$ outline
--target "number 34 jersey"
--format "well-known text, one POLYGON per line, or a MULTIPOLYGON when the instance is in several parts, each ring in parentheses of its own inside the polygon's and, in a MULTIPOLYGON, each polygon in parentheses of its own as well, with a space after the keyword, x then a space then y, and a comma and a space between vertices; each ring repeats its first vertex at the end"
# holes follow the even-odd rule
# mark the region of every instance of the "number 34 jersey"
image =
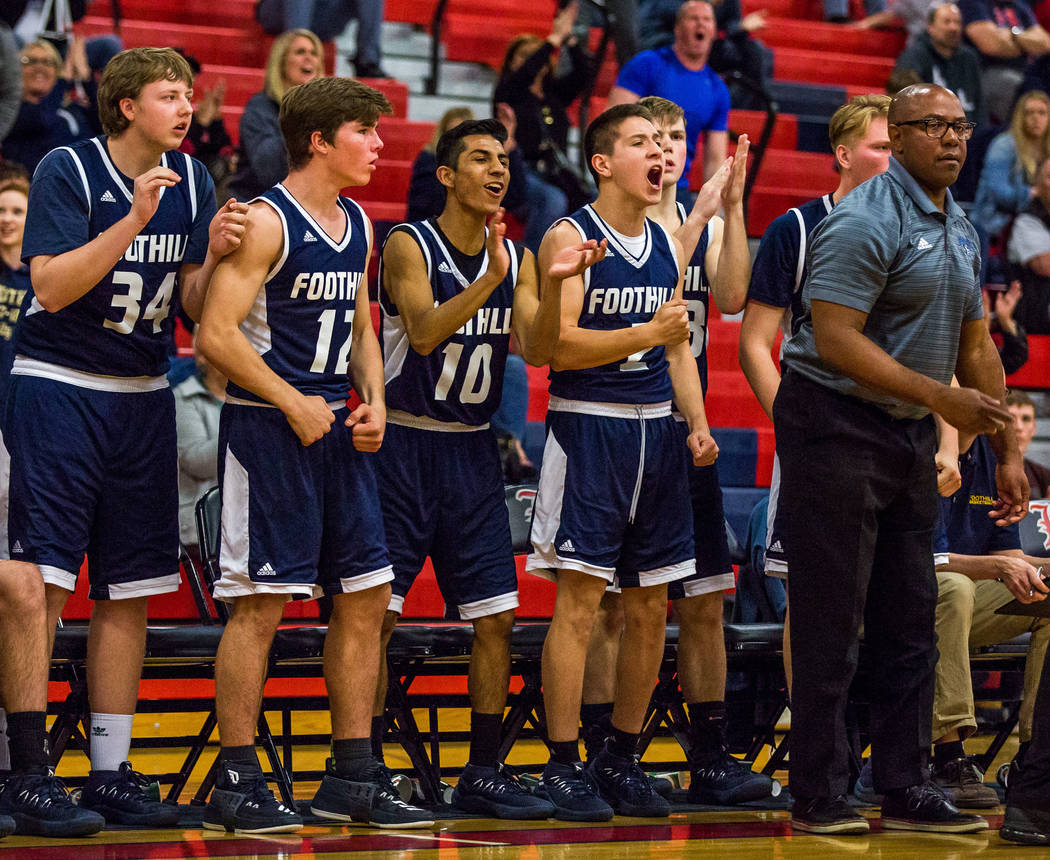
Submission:
MULTIPOLYGON (((110 271, 82 297, 56 312, 46 312, 31 292, 26 296, 16 339, 16 354, 32 360, 92 374, 119 377, 160 377, 167 371, 171 349, 177 276, 182 264, 203 264, 207 252, 209 224, 216 211, 214 185, 203 165, 181 152, 164 153, 160 164, 178 173, 180 182, 161 190, 158 210, 110 271)), ((129 214, 133 197, 134 181, 120 173, 111 160, 104 138, 93 138, 51 151, 38 166, 31 185, 22 253, 24 261, 39 255, 58 255, 81 248, 129 214)))
MULTIPOLYGON (((358 288, 367 288, 365 276, 372 228, 361 207, 348 197, 337 198, 346 218, 346 230, 336 242, 280 183, 255 200, 270 205, 282 221, 284 235, 282 255, 270 271, 240 329, 270 369, 305 396, 320 396, 329 401, 345 400, 349 387, 349 368, 358 288)), ((230 382, 226 388, 229 396, 260 403, 260 397, 230 382)))
MULTIPOLYGON (((506 360, 509 348, 513 301, 522 255, 514 242, 503 239, 510 261, 507 274, 472 318, 428 355, 419 354, 410 345, 404 323, 386 287, 382 266, 380 272, 380 296, 387 406, 391 409, 442 422, 478 426, 486 424, 500 404, 506 360)), ((477 273, 465 272, 462 267, 474 260, 451 248, 432 220, 399 225, 395 230, 410 235, 418 245, 425 261, 436 306, 455 297, 486 271, 488 266, 487 252, 481 254, 477 273)))

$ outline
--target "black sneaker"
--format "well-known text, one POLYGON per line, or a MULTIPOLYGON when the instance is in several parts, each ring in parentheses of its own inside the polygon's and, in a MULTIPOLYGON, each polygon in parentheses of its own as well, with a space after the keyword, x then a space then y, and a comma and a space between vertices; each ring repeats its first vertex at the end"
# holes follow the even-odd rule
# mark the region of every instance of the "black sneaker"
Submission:
POLYGON ((572 821, 609 821, 614 815, 612 807, 601 798, 580 761, 569 766, 552 760, 545 766, 537 791, 537 795, 551 802, 555 808, 554 817, 561 820, 572 821))
POLYGON ((14 832, 16 824, 13 818, 5 815, 0 815, 0 839, 14 832))
POLYGON ((326 773, 311 803, 311 812, 321 818, 350 823, 358 823, 381 828, 398 828, 402 829, 431 827, 435 822, 431 814, 402 800, 387 768, 377 762, 361 774, 359 780, 347 779, 336 772, 333 758, 326 761, 326 773))
POLYGON ((653 790, 662 797, 669 800, 671 798, 675 788, 675 783, 669 778, 648 772, 647 777, 653 790))
POLYGON ((551 802, 534 794, 521 783, 502 765, 495 768, 478 766, 467 763, 452 796, 451 805, 459 810, 503 819, 518 820, 533 820, 551 818, 555 813, 555 807, 551 802))
POLYGON ((102 814, 109 825, 124 825, 149 828, 172 827, 178 823, 179 813, 177 806, 163 803, 148 796, 150 780, 142 774, 134 771, 130 762, 123 762, 117 771, 92 771, 80 795, 79 806, 102 814))
POLYGON ((296 832, 303 827, 303 820, 296 812, 277 800, 267 785, 265 776, 258 765, 225 762, 220 768, 220 775, 203 813, 203 827, 212 830, 221 830, 238 834, 259 834, 296 832))
POLYGON ((1018 843, 1032 845, 1050 845, 1050 813, 1042 810, 1007 805, 1000 831, 1001 838, 1018 843))
POLYGON ((755 772, 744 762, 725 751, 720 759, 708 765, 692 769, 687 798, 689 803, 716 805, 735 805, 780 795, 780 783, 763 774, 755 772))
POLYGON ((353 60, 355 72, 355 77, 359 78, 376 79, 390 79, 391 75, 386 72, 378 63, 364 62, 353 60))
POLYGON ((636 757, 622 758, 612 753, 607 747, 588 764, 587 773, 597 788, 600 795, 618 814, 635 817, 667 817, 670 813, 670 804, 654 790, 649 778, 641 768, 636 757))
POLYGON ((999 795, 991 786, 985 785, 983 779, 984 775, 970 757, 965 755, 949 761, 940 766, 934 765, 930 777, 947 795, 956 807, 985 809, 997 807, 1000 802, 999 795))
POLYGON ((12 774, 0 784, 0 813, 14 820, 15 834, 51 837, 78 837, 98 833, 105 824, 105 819, 95 812, 81 808, 73 803, 65 786, 48 768, 41 768, 29 772, 12 774))
POLYGON ((817 797, 813 798, 795 797, 792 809, 791 828, 796 831, 818 834, 829 834, 844 835, 868 833, 870 828, 867 819, 857 813, 848 803, 843 795, 832 797, 817 797))
POLYGON ((988 828, 988 822, 980 816, 963 813, 953 804, 943 790, 933 782, 925 782, 902 789, 887 792, 882 803, 882 823, 884 829, 950 833, 966 833, 977 832, 988 828))

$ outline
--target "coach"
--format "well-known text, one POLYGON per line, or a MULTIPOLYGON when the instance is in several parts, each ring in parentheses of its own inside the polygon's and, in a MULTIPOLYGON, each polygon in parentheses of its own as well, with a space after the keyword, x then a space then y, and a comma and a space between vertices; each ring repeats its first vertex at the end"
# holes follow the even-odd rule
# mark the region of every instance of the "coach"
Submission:
POLYGON ((859 628, 863 621, 871 657, 871 731, 876 791, 883 794, 883 826, 896 829, 967 832, 988 827, 982 818, 961 814, 929 779, 923 760, 929 747, 936 643, 934 622, 937 588, 930 552, 937 513, 934 411, 966 433, 989 433, 999 460, 995 514, 1001 524, 1021 519, 1029 492, 1004 396, 1003 368, 982 317, 977 235, 947 190, 959 174, 973 128, 955 95, 936 85, 918 84, 901 91, 891 103, 888 119, 892 158, 887 172, 861 185, 834 209, 812 235, 801 330, 784 349, 785 374, 772 410, 782 471, 781 504, 786 513, 785 541, 791 573, 792 759, 793 828, 816 833, 865 833, 868 823, 845 804, 848 771, 844 708, 857 662, 859 628), (963 388, 948 387, 954 371, 963 388))

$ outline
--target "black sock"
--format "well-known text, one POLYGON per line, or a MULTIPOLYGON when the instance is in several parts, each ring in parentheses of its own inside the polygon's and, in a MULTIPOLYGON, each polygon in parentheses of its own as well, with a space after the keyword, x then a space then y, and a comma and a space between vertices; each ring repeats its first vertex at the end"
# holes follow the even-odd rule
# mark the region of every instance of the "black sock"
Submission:
POLYGON ((621 758, 633 758, 638 746, 639 733, 628 732, 618 729, 615 725, 611 725, 611 733, 606 743, 608 748, 611 753, 621 758))
POLYGON ((239 764, 252 765, 259 767, 258 757, 254 745, 247 745, 245 746, 225 746, 221 747, 220 757, 222 761, 235 765, 239 764))
POLYGON ((10 752, 11 768, 13 772, 25 772, 32 769, 50 766, 48 751, 48 737, 46 729, 46 712, 42 711, 7 713, 7 734, 10 752))
POLYGON ((720 759, 725 752, 726 708, 724 701, 709 701, 687 704, 689 720, 691 747, 689 755, 690 761, 696 764, 705 765, 720 759))
POLYGON ((372 717, 371 730, 371 749, 373 757, 381 763, 385 763, 383 743, 386 727, 384 715, 372 717))
POLYGON ((603 731, 608 729, 610 722, 614 706, 614 702, 604 702, 600 703, 584 704, 581 707, 581 722, 584 733, 590 728, 601 728, 603 731))
POLYGON ((934 752, 934 763, 935 767, 940 767, 948 762, 965 756, 965 751, 962 741, 951 741, 953 742, 939 743, 935 744, 933 748, 934 752))
POLYGON ((470 744, 468 759, 469 764, 485 767, 497 767, 503 713, 493 714, 488 714, 471 711, 470 744))
POLYGON ((579 760, 579 755, 578 738, 577 740, 558 742, 552 740, 549 744, 553 761, 563 764, 569 765, 574 764, 579 760))
POLYGON ((371 736, 366 738, 333 739, 332 744, 333 757, 336 772, 342 776, 354 777, 373 763, 371 736))

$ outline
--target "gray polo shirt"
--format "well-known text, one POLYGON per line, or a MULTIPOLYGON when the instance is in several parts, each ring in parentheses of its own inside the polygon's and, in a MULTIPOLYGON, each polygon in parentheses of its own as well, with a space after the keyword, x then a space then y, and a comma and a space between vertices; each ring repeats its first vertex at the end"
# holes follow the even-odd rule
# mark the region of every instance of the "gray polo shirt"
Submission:
POLYGON ((868 313, 863 334, 903 365, 947 385, 955 369, 961 326, 983 316, 979 276, 980 258, 977 233, 948 192, 943 214, 895 158, 891 158, 888 171, 853 190, 817 227, 811 237, 807 261, 808 276, 803 293, 803 320, 799 332, 784 346, 784 361, 791 369, 834 390, 872 402, 896 418, 922 418, 929 410, 865 387, 824 363, 816 353, 810 305, 814 299, 842 305, 868 313))

